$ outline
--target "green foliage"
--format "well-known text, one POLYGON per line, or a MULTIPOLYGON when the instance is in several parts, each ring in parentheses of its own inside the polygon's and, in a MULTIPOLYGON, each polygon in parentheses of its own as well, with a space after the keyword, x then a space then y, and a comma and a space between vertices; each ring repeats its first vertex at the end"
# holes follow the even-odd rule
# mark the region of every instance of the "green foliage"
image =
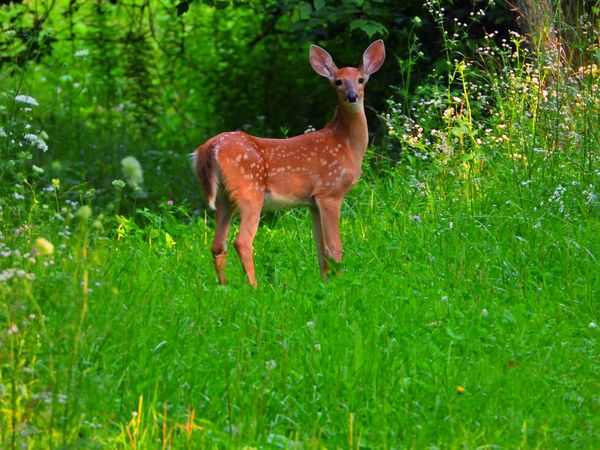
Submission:
MULTIPOLYGON (((384 36, 388 34, 389 13, 397 10, 395 5, 387 5, 381 0, 361 0, 345 1, 317 0, 313 2, 284 0, 256 1, 203 0, 196 3, 203 3, 222 10, 230 6, 245 7, 253 10, 257 13, 269 17, 270 29, 264 31, 268 33, 273 31, 284 23, 289 30, 305 38, 320 39, 328 28, 337 27, 341 24, 348 24, 350 31, 360 30, 370 38, 376 35, 384 36)), ((197 0, 182 0, 176 6, 177 13, 181 15, 189 12, 190 7, 197 0)))
MULTIPOLYGON (((431 23, 421 3, 396 4, 374 0, 297 2, 277 0, 262 2, 220 2, 204 1, 171 3, 137 0, 130 2, 96 0, 88 2, 55 1, 32 5, 14 3, 0 7, 3 35, 0 47, 5 62, 0 80, 0 89, 10 95, 0 100, 10 114, 12 98, 20 94, 32 96, 42 104, 32 126, 48 133, 49 154, 34 153, 31 162, 40 167, 52 164, 58 169, 51 175, 75 186, 85 181, 111 199, 110 181, 120 176, 120 160, 132 154, 154 173, 146 178, 146 200, 155 202, 173 197, 184 198, 193 188, 186 154, 210 136, 222 131, 240 129, 263 136, 281 137, 280 130, 287 129, 292 136, 312 127, 321 127, 331 116, 335 101, 327 83, 313 73, 307 61, 307 43, 325 44, 340 65, 358 64, 357 57, 374 38, 385 37, 392 55, 378 76, 379 82, 369 85, 368 103, 376 110, 384 109, 390 86, 400 84, 394 56, 404 58, 407 44, 419 42, 419 64, 411 64, 406 71, 416 80, 438 56, 437 39, 416 40, 417 34, 427 33, 431 23), (413 16, 424 17, 409 34, 403 24, 411 23, 413 16), (160 179, 165 170, 174 175, 168 180, 160 179)), ((371 128, 381 133, 379 123, 369 109, 371 128)), ((413 91, 409 83, 404 84, 406 97, 413 91)))

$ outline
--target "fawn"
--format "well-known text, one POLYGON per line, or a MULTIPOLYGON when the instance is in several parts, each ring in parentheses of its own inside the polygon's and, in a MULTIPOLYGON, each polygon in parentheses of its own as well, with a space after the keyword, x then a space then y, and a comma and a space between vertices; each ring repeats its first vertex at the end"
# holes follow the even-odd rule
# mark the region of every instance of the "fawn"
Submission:
POLYGON ((240 131, 222 133, 208 140, 192 154, 193 165, 211 209, 216 209, 216 227, 212 250, 219 284, 225 284, 226 241, 233 213, 239 209, 240 219, 239 232, 234 243, 250 285, 257 288, 253 258, 253 241, 258 228, 261 210, 272 210, 308 205, 312 215, 313 228, 321 274, 326 280, 331 260, 341 262, 342 250, 339 228, 340 210, 344 195, 358 182, 361 174, 361 165, 368 143, 368 131, 364 108, 364 88, 370 76, 382 66, 385 58, 384 42, 378 39, 365 50, 359 68, 349 67, 338 69, 329 53, 317 45, 310 46, 310 64, 318 74, 328 79, 338 94, 338 104, 333 120, 320 130, 285 139, 272 139, 256 137, 240 131))

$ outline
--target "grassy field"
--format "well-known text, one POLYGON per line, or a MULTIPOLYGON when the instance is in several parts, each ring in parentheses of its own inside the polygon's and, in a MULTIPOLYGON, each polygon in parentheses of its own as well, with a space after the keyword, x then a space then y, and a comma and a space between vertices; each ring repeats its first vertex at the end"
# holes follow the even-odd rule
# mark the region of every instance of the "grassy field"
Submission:
POLYGON ((64 204, 57 192, 30 194, 20 207, 2 209, 2 333, 0 338, 2 447, 55 448, 179 448, 268 447, 349 448, 560 447, 593 448, 600 429, 600 370, 598 296, 598 216, 586 187, 564 170, 525 184, 512 158, 499 157, 474 178, 453 175, 453 171, 428 171, 418 175, 399 164, 365 175, 344 205, 342 227, 345 254, 342 277, 326 284, 320 280, 308 212, 302 210, 266 217, 255 243, 259 290, 249 289, 234 251, 228 263, 230 286, 217 287, 209 249, 214 224, 203 216, 182 218, 179 206, 163 205, 154 212, 138 210, 137 222, 100 216, 77 203, 64 204), (41 236, 55 245, 53 251, 43 242, 34 243, 41 236))

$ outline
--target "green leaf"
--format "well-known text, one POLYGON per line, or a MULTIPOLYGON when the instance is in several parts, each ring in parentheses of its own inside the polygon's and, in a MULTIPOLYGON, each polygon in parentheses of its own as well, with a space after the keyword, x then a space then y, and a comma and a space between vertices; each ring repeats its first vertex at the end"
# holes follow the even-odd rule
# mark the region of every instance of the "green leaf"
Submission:
POLYGON ((229 0, 218 0, 214 1, 214 7, 218 10, 222 10, 228 7, 230 4, 229 0))
POLYGON ((445 332, 446 330, 446 333, 451 339, 456 340, 463 340, 465 336, 455 333, 450 327, 446 327, 445 332))
POLYGON ((326 5, 326 1, 324 0, 314 0, 314 7, 315 11, 317 11, 321 9, 326 5))
POLYGON ((312 7, 309 3, 305 2, 301 2, 297 9, 299 16, 300 20, 305 20, 309 18, 310 18, 312 11, 312 7))
POLYGON ((461 124, 453 127, 450 129, 450 133, 454 136, 459 137, 463 137, 469 134, 469 129, 465 124, 461 124))
POLYGON ((369 38, 377 34, 383 35, 387 34, 387 28, 380 23, 372 20, 357 19, 350 22, 350 27, 351 31, 357 29, 361 30, 367 34, 369 38))
POLYGON ((354 370, 359 372, 363 364, 363 339, 361 327, 359 326, 357 322, 353 322, 351 326, 352 332, 354 336, 354 352, 353 350, 354 358, 354 370))

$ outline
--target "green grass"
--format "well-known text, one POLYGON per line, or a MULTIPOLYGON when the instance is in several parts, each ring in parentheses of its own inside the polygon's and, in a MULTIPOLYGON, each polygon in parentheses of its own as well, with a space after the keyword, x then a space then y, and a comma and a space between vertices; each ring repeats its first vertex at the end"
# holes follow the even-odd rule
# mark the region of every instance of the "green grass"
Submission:
POLYGON ((245 447, 288 448, 298 443, 307 448, 414 448, 497 447, 590 448, 596 446, 600 423, 600 373, 598 297, 599 276, 597 205, 586 203, 582 185, 565 173, 522 186, 512 161, 500 158, 475 180, 448 171, 419 173, 420 188, 411 184, 407 168, 389 165, 382 176, 368 173, 348 197, 343 209, 342 232, 344 247, 343 276, 328 283, 320 281, 308 212, 300 210, 268 217, 259 230, 255 245, 259 290, 248 288, 232 245, 228 264, 229 286, 217 287, 209 249, 213 225, 202 216, 186 221, 170 208, 138 213, 138 223, 121 226, 113 219, 93 216, 87 224, 63 211, 65 222, 51 220, 56 208, 50 200, 27 215, 30 195, 19 209, 5 207, 2 211, 2 268, 20 268, 35 275, 34 281, 16 275, 0 284, 3 329, 0 338, 1 447, 64 448, 236 448, 245 447), (55 244, 54 255, 28 257, 27 253, 41 235, 55 244), (548 200, 559 180, 566 188, 563 214, 548 200), (176 241, 169 245, 165 232, 176 241))

